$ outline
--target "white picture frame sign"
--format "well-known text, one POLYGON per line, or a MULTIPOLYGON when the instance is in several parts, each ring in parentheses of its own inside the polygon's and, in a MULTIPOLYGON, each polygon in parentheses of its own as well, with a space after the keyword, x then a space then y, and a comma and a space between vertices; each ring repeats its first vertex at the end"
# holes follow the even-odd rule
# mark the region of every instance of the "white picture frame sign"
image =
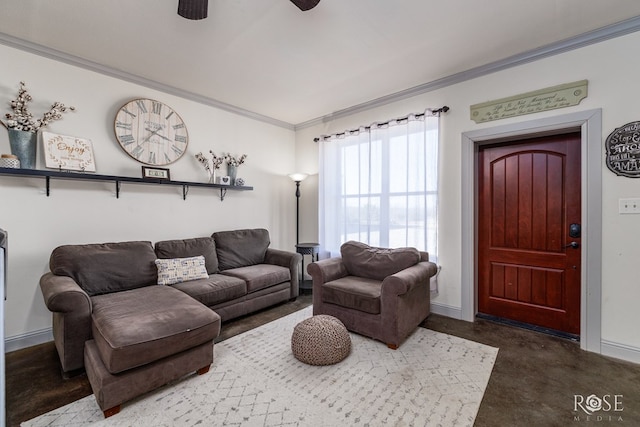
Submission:
POLYGON ((52 169, 78 171, 85 172, 96 172, 95 160, 91 140, 77 137, 61 135, 43 131, 42 135, 45 157, 45 166, 52 169))

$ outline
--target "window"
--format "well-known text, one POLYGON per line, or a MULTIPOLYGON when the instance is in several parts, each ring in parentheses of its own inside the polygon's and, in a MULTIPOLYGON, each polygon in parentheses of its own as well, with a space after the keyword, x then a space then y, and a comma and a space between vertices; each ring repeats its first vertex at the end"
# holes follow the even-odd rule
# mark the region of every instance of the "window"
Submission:
POLYGON ((428 111, 424 114, 410 116, 404 119, 321 138, 320 143, 320 213, 319 218, 320 242, 325 250, 337 256, 341 244, 349 240, 356 240, 373 246, 386 247, 399 247, 410 246, 429 252, 431 261, 437 261, 438 154, 438 128, 439 118, 428 111))

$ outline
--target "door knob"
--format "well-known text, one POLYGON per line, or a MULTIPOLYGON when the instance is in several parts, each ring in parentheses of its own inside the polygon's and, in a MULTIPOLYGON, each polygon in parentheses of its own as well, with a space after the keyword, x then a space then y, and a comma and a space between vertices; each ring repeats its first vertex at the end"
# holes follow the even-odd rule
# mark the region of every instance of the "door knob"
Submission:
POLYGON ((575 249, 579 248, 579 243, 578 243, 574 241, 575 242, 568 243, 570 244, 565 245, 565 248, 571 247, 571 248, 575 249))

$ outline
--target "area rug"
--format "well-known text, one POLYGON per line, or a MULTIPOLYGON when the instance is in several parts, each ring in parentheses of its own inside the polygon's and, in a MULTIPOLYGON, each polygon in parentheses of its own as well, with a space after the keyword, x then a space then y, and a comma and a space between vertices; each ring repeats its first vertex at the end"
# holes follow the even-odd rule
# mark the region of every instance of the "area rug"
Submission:
POLYGON ((296 324, 312 315, 311 306, 297 312, 217 344, 214 348, 214 362, 209 373, 201 376, 191 375, 123 405, 120 413, 105 420, 92 395, 26 422, 21 426, 154 426, 370 426, 472 426, 492 370, 499 349, 419 327, 397 350, 390 350, 385 344, 351 333, 352 353, 340 363, 328 366, 309 366, 295 359, 291 351, 291 335, 296 324))

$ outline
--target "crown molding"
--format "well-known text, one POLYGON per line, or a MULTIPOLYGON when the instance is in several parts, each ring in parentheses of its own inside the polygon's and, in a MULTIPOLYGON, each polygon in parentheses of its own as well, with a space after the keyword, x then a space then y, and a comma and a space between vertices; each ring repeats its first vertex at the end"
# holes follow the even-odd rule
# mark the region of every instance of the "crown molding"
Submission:
POLYGON ((47 58, 55 60, 170 94, 259 121, 290 130, 296 131, 364 111, 433 91, 483 76, 604 41, 640 31, 640 16, 639 16, 567 39, 448 76, 346 108, 320 117, 296 124, 292 124, 207 97, 129 73, 34 43, 0 32, 0 44, 15 48, 47 58))
POLYGON ((40 56, 82 68, 91 71, 173 95, 192 101, 246 117, 290 130, 294 130, 294 125, 274 118, 257 113, 207 97, 139 76, 72 55, 38 44, 34 43, 0 32, 0 44, 40 56))
POLYGON ((493 62, 397 92, 337 111, 330 114, 297 124, 293 127, 297 130, 328 122, 338 118, 347 116, 367 110, 385 105, 466 81, 545 58, 632 33, 640 30, 640 16, 597 29, 583 34, 493 62))

